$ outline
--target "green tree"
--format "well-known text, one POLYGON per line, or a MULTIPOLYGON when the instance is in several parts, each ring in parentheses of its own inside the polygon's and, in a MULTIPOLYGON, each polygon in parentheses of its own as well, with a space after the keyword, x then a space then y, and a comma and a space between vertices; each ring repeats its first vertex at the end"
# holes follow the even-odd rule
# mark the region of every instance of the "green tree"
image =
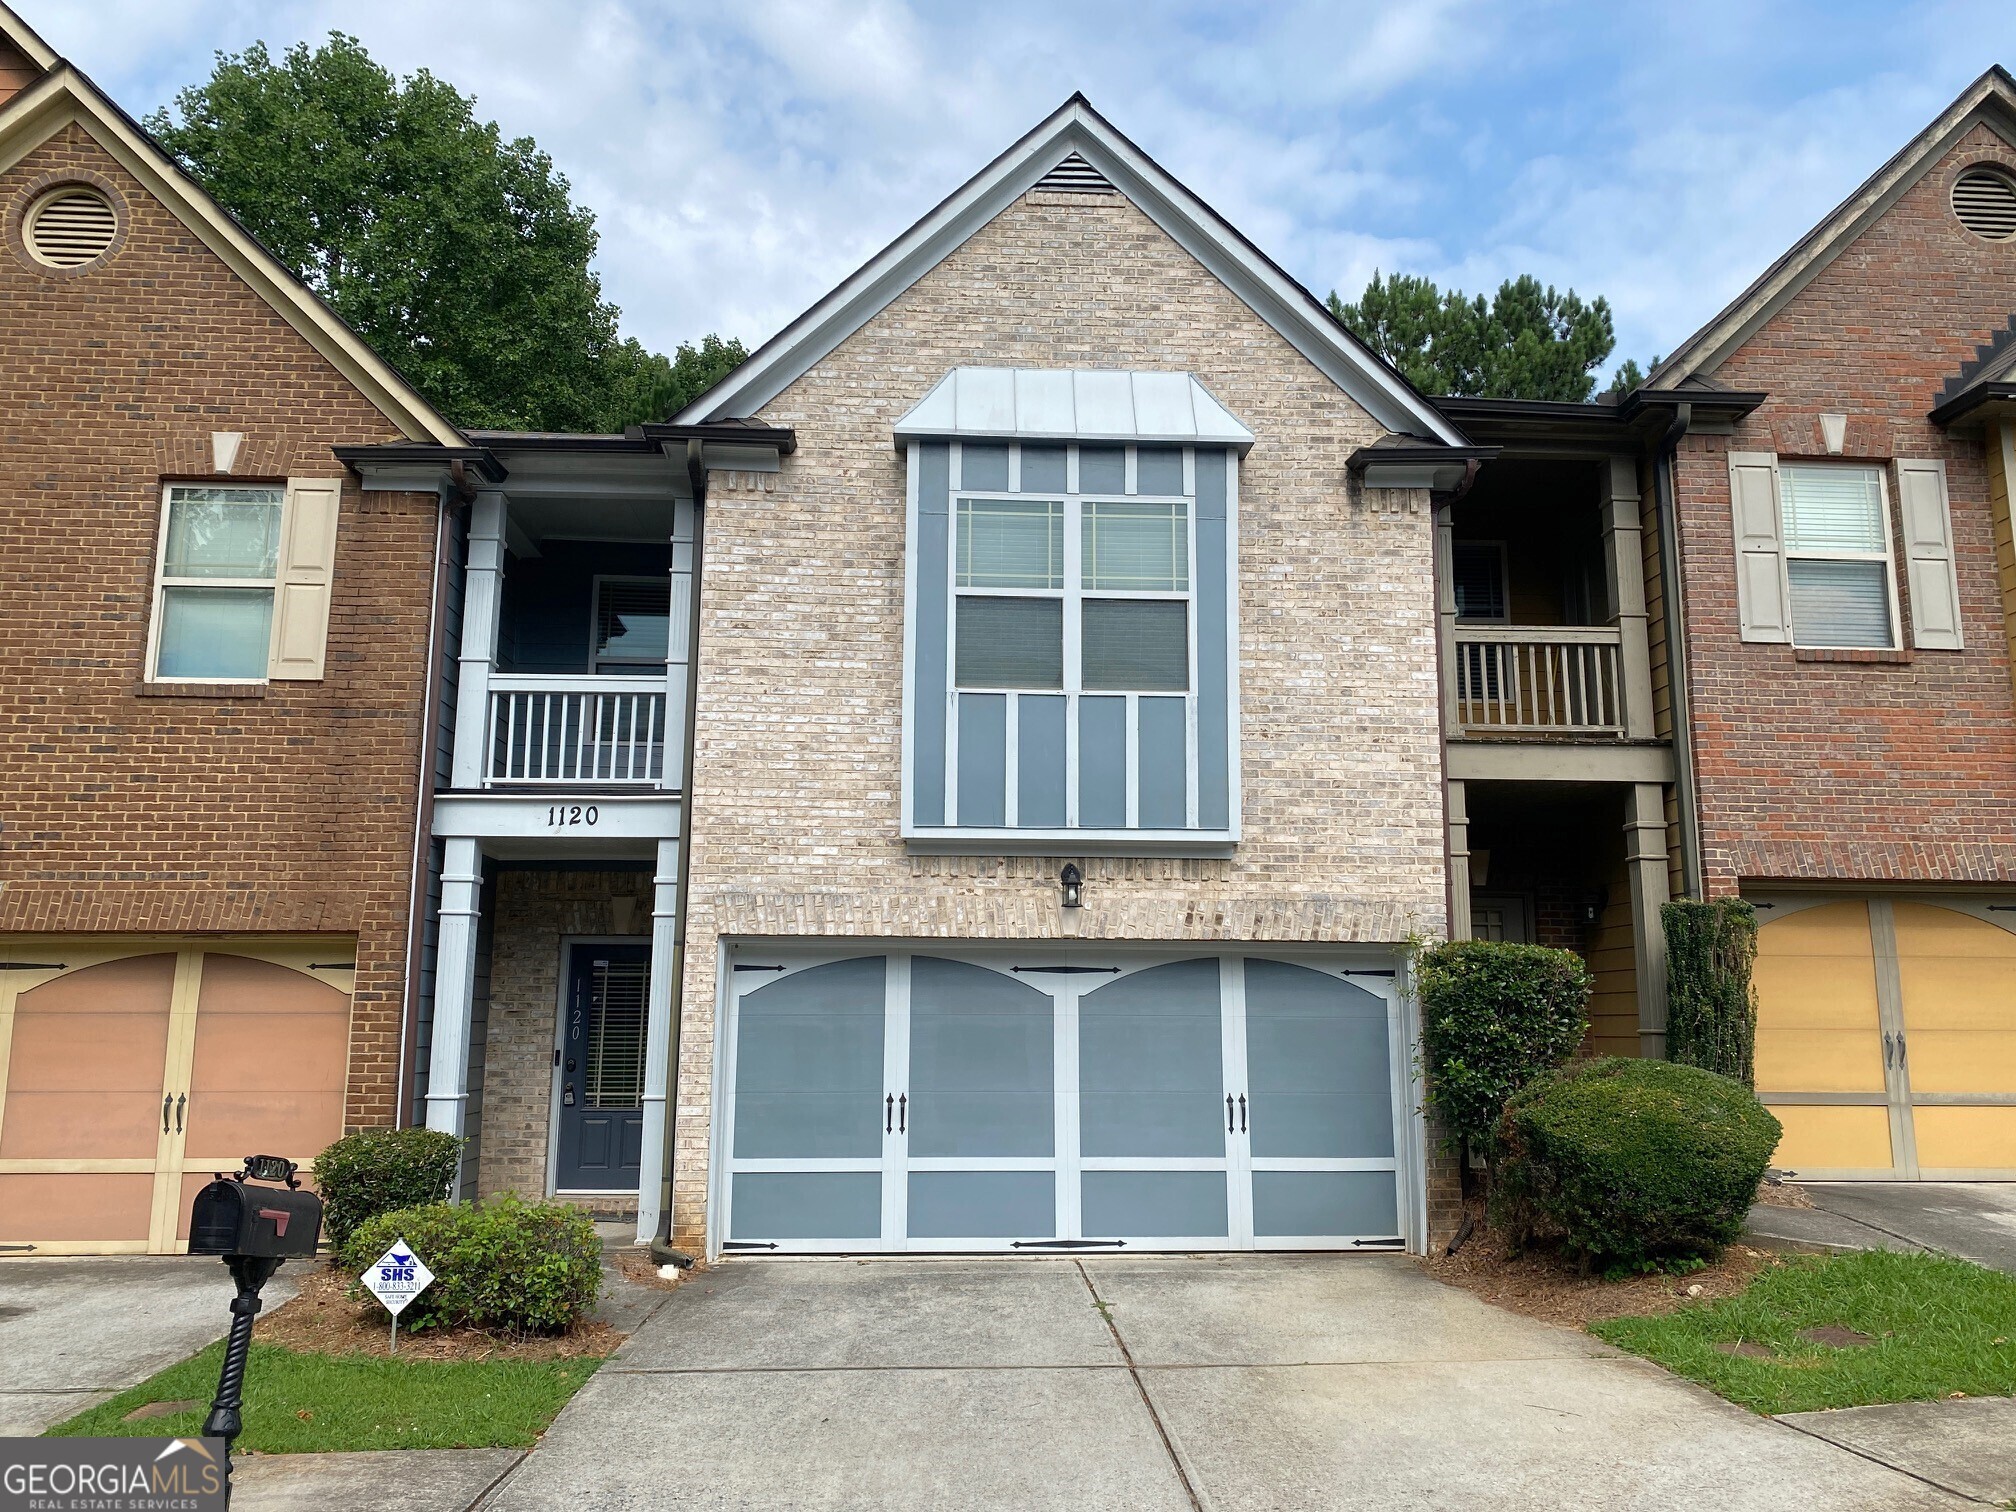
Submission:
POLYGON ((450 419, 473 428, 597 430, 664 416, 645 408, 679 365, 617 336, 618 308, 604 299, 591 263, 597 244, 593 213, 572 203, 568 181, 529 137, 506 141, 495 124, 476 120, 473 100, 423 69, 401 81, 371 59, 355 38, 334 32, 322 46, 294 45, 278 61, 259 43, 237 55, 219 53, 210 79, 184 89, 145 123, 154 136, 204 187, 450 419))
POLYGON ((1377 271, 1358 301, 1345 304, 1334 291, 1328 301, 1331 313, 1427 394, 1586 402, 1595 388, 1594 372, 1615 348, 1613 319, 1605 298, 1586 303, 1571 290, 1558 291, 1527 275, 1505 281, 1490 300, 1440 288, 1428 279, 1402 274, 1386 278, 1377 271))
POLYGON ((1647 367, 1642 367, 1633 359, 1627 358, 1618 368, 1604 392, 1605 398, 1622 398, 1643 385, 1648 379, 1650 370, 1656 369, 1662 359, 1656 354, 1647 367))
POLYGON ((610 401, 615 412, 636 421, 667 419, 716 385, 745 360, 748 353, 739 340, 709 333, 698 346, 682 341, 672 359, 646 350, 633 339, 626 341, 611 363, 619 372, 610 401))

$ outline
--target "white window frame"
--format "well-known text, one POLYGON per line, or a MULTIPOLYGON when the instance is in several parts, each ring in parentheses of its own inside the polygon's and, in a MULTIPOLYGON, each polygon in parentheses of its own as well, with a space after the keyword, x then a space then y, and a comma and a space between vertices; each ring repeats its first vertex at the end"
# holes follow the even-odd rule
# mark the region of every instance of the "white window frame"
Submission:
POLYGON ((171 684, 260 686, 270 682, 273 638, 278 632, 279 607, 278 594, 283 566, 277 558, 273 575, 266 579, 206 577, 202 578, 170 578, 166 572, 166 554, 174 494, 177 489, 233 488, 266 490, 278 494, 280 551, 284 553, 289 522, 287 515, 288 485, 227 479, 196 480, 180 479, 162 484, 145 667, 147 683, 171 684), (273 602, 269 615, 267 670, 257 677, 177 677, 161 675, 157 668, 167 589, 184 587, 237 588, 264 588, 273 602))
POLYGON ((627 666, 664 668, 672 663, 673 629, 670 622, 672 593, 669 576, 645 574, 593 574, 591 578, 588 642, 588 674, 601 676, 600 663, 605 662, 627 666), (665 588, 668 601, 668 651, 664 658, 632 657, 599 654, 597 648, 600 626, 600 597, 604 583, 659 585, 665 588))
POLYGON ((1778 459, 1778 493, 1781 581, 1789 639, 1794 648, 1820 650, 1898 650, 1904 645, 1895 556, 1894 525, 1885 467, 1873 464, 1778 459), (1884 646, 1842 646, 1802 639, 1790 584, 1790 564, 1796 560, 1881 562, 1884 566, 1890 631, 1889 643, 1884 646), (1882 553, 1838 550, 1796 549, 1791 542, 1785 516, 1785 475, 1788 470, 1868 472, 1877 480, 1883 548, 1882 553))
MULTIPOLYGON (((973 832, 951 823, 935 833, 954 835, 978 833, 1018 838, 1060 833, 1089 838, 1132 835, 1138 827, 1138 765, 1140 699, 1181 697, 1185 705, 1185 831, 1197 831, 1199 817, 1197 543, 1194 447, 1183 447, 1184 495, 1080 492, 1080 444, 1067 444, 1063 526, 1063 587, 1059 589, 969 588, 959 586, 959 504, 966 499, 1020 499, 1061 495, 1024 493, 1019 489, 1022 443, 1009 442, 1009 490, 965 489, 961 484, 964 444, 952 443, 947 499, 951 525, 947 569, 946 807, 948 815, 957 815, 959 770, 958 699, 963 694, 997 694, 1006 696, 1005 829, 973 832), (963 596, 1061 599, 1063 607, 1063 687, 1019 688, 960 684, 957 671, 958 599, 963 596), (1082 677, 1082 607, 1087 598, 1183 602, 1186 606, 1186 687, 1180 691, 1084 689, 1082 677), (1186 534, 1186 590, 1086 590, 1083 581, 1083 505, 1087 502, 1179 504, 1184 510, 1186 534), (1022 695, 1065 698, 1065 823, 1062 832, 1023 829, 1019 824, 1019 700, 1022 695), (1118 830, 1087 830, 1079 826, 1079 710, 1082 697, 1125 699, 1125 770, 1128 774, 1125 826, 1118 830)), ((1138 447, 1125 445, 1125 488, 1137 479, 1138 447)))

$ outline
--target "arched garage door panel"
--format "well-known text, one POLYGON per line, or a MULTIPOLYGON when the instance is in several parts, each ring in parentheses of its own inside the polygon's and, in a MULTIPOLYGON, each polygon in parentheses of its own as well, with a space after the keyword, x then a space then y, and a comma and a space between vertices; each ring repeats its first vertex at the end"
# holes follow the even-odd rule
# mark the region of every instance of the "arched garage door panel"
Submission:
POLYGON ((1898 900, 1893 906, 1903 1021, 1903 1072, 1909 1088, 1918 1169, 1922 1174, 2016 1172, 2016 934, 1952 908, 1898 900))

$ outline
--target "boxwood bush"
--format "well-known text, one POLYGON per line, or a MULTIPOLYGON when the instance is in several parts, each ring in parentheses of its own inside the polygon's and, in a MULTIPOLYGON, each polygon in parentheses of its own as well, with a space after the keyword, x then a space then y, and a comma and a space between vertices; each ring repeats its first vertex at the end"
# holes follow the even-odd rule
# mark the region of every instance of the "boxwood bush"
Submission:
POLYGON ((1516 1233, 1558 1235, 1570 1251, 1608 1268, 1632 1269, 1679 1260, 1711 1257, 1738 1235, 1781 1131, 1777 1121, 1740 1082, 1698 1068, 1653 1060, 1606 1058, 1584 1062, 1525 1089, 1506 1107, 1500 1201, 1516 1233))
MULTIPOLYGON (((599 1293, 601 1246, 591 1218, 584 1210, 560 1203, 529 1203, 508 1194, 477 1204, 434 1203, 375 1216, 354 1231, 339 1253, 339 1265, 355 1277, 402 1237, 436 1277, 400 1316, 401 1325, 417 1331, 441 1327, 467 1327, 519 1334, 562 1333, 591 1311, 599 1293)), ((368 1295, 359 1285, 353 1293, 360 1298, 368 1295)))
POLYGON ((313 1177, 324 1204, 324 1228, 330 1246, 340 1250, 355 1229, 378 1214, 445 1200, 457 1173, 461 1145, 453 1135, 422 1128, 377 1128, 352 1133, 325 1148, 313 1163, 313 1177))
POLYGON ((1415 963, 1422 1015, 1427 1094, 1452 1144, 1460 1141, 1495 1166, 1500 1122, 1507 1099, 1536 1077, 1556 1067, 1575 1051, 1586 1031, 1591 978, 1584 960, 1574 952, 1521 944, 1471 940, 1444 943, 1422 951, 1415 963))

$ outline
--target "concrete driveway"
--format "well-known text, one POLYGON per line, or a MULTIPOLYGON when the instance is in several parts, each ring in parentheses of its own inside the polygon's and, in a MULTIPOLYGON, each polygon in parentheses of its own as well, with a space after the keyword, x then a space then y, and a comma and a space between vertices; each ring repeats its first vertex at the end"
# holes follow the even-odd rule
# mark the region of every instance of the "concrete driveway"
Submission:
MULTIPOLYGON (((77 1259, 23 1257, 0 1260, 0 1435, 29 1435, 41 1431, 189 1356, 228 1331, 233 1286, 222 1262, 213 1258, 117 1256, 77 1259)), ((297 1288, 284 1266, 262 1293, 269 1311, 291 1296, 297 1288)))
POLYGON ((1753 1237, 1811 1248, 1844 1249, 1939 1250, 1989 1267, 2016 1274, 2016 1182, 1840 1182, 1801 1184, 1801 1188, 1814 1205, 1806 1209, 1763 1206, 1752 1207, 1747 1227, 1753 1237))
POLYGON ((504 1509, 596 1507, 1129 1509, 1550 1508, 1951 1508, 1975 1505, 1823 1440, 1741 1410, 1584 1335, 1516 1317, 1433 1281, 1403 1257, 1245 1256, 1216 1258, 736 1260, 687 1282, 590 1382, 485 1506, 504 1509))

